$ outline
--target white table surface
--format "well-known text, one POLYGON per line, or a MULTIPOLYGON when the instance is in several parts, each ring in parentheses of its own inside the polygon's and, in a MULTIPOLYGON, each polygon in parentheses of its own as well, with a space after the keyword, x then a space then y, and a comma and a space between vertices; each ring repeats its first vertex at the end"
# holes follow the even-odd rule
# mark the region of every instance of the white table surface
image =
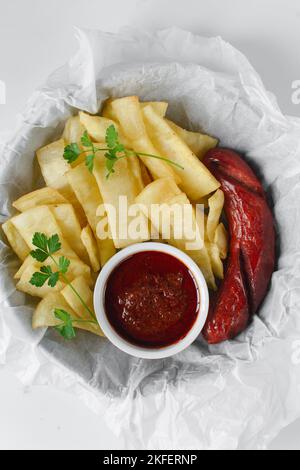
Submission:
MULTIPOLYGON (((293 104, 291 98, 291 85, 294 80, 300 79, 299 59, 300 47, 300 0, 103 0, 0 0, 0 79, 7 83, 7 105, 0 105, 0 132, 12 129, 16 121, 16 116, 22 109, 27 99, 35 88, 42 83, 47 75, 67 60, 77 50, 73 32, 73 25, 117 31, 120 26, 128 24, 147 29, 157 29, 175 25, 206 36, 220 35, 245 53, 261 75, 268 89, 275 93, 282 109, 287 114, 300 116, 300 105, 293 104)), ((110 449, 123 448, 123 442, 111 433, 102 421, 73 397, 51 388, 38 387, 25 390, 15 378, 4 369, 0 369, 0 449, 110 449)), ((271 445, 272 449, 300 449, 300 419, 281 432, 271 445)))

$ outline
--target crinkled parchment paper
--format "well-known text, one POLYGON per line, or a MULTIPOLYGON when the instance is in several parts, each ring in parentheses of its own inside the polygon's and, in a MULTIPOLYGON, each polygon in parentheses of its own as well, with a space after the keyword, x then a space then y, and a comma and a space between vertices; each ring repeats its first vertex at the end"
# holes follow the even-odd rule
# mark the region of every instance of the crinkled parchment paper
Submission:
POLYGON ((19 263, 3 238, 1 244, 0 299, 0 364, 6 364, 26 384, 53 384, 80 397, 111 426, 115 433, 122 434, 128 448, 183 449, 263 449, 283 426, 300 416, 300 365, 297 361, 300 335, 300 120, 282 115, 274 97, 266 91, 259 77, 244 56, 220 38, 206 39, 174 28, 150 34, 126 28, 120 34, 109 34, 97 31, 76 31, 80 46, 77 54, 68 64, 51 75, 44 86, 32 96, 22 117, 19 128, 13 137, 2 146, 0 169, 1 223, 13 213, 11 201, 42 184, 34 156, 37 148, 60 136, 64 122, 77 108, 96 113, 105 98, 136 94, 145 100, 166 100, 170 103, 169 116, 180 124, 193 130, 203 129, 221 140, 221 144, 242 151, 260 174, 273 201, 278 233, 278 265, 272 279, 272 286, 260 312, 247 331, 236 340, 212 347, 199 340, 183 353, 169 359, 152 361, 135 359, 119 351, 106 340, 81 332, 74 342, 66 342, 51 330, 32 332, 30 323, 34 304, 32 299, 16 291, 13 276, 19 263))

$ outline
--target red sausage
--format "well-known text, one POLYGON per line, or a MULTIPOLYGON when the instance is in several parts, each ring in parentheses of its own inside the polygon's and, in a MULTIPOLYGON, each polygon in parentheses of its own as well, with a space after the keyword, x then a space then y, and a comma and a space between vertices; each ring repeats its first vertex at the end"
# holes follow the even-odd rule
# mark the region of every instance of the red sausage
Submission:
POLYGON ((246 162, 236 153, 232 151, 218 148, 208 152, 204 160, 205 164, 216 178, 220 181, 225 197, 225 203, 224 207, 229 227, 230 237, 230 250, 224 279, 217 293, 212 296, 209 316, 203 332, 205 338, 212 345, 235 337, 243 331, 265 297, 274 268, 275 260, 275 233, 273 216, 266 200, 266 195, 260 182, 246 162))

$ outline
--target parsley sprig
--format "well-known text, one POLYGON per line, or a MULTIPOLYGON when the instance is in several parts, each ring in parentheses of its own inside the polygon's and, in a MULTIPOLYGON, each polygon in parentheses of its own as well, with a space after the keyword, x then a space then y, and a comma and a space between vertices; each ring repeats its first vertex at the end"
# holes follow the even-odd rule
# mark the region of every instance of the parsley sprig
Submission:
POLYGON ((70 340, 76 337, 75 328, 74 330, 73 321, 74 321, 69 313, 62 309, 57 309, 57 307, 54 311, 55 318, 61 321, 61 324, 60 324, 55 327, 54 328, 66 339, 70 340))
POLYGON ((87 131, 85 131, 81 139, 81 144, 84 148, 83 152, 77 143, 72 143, 66 146, 64 150, 64 159, 71 163, 75 162, 81 155, 86 154, 85 163, 90 172, 93 172, 94 162, 97 152, 104 151, 105 153, 107 174, 106 177, 109 178, 111 174, 115 173, 115 164, 122 159, 133 155, 136 156, 145 156, 164 161, 171 165, 184 170, 182 166, 169 159, 155 155, 136 151, 128 149, 120 142, 118 133, 116 128, 114 125, 110 125, 106 131, 105 142, 108 147, 102 148, 96 147, 95 145, 89 136, 87 131))
POLYGON ((67 312, 63 309, 59 309, 57 307, 54 311, 54 317, 62 322, 58 325, 54 327, 65 339, 70 340, 76 337, 75 329, 74 327, 74 323, 76 327, 76 325, 82 323, 88 323, 97 324, 97 322, 95 321, 85 320, 72 318, 72 316, 67 312))
POLYGON ((93 312, 88 306, 81 296, 68 279, 66 275, 71 261, 64 256, 60 256, 58 260, 53 256, 61 249, 61 243, 57 234, 55 234, 48 238, 44 233, 36 232, 33 237, 32 242, 36 249, 31 251, 31 256, 39 262, 42 263, 50 258, 58 270, 53 271, 51 266, 47 265, 41 266, 40 271, 34 273, 29 282, 36 287, 41 287, 47 282, 50 287, 55 287, 60 278, 62 279, 64 283, 70 287, 79 300, 91 317, 91 320, 83 320, 72 317, 69 313, 62 309, 54 309, 54 317, 62 322, 54 328, 66 339, 71 339, 76 336, 74 324, 85 323, 97 324, 96 318, 93 312))

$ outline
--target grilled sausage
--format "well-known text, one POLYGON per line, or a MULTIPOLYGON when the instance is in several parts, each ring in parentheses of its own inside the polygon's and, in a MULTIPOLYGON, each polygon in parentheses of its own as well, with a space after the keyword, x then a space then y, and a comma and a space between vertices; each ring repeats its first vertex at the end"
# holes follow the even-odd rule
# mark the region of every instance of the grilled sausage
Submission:
POLYGON ((236 153, 230 150, 218 148, 208 152, 203 161, 215 177, 220 181, 225 197, 225 203, 224 208, 229 227, 230 237, 230 249, 224 279, 217 293, 212 295, 208 319, 203 332, 205 338, 211 345, 234 338, 246 328, 251 318, 256 312, 266 294, 274 268, 275 260, 275 235, 273 215, 268 205, 263 187, 254 173, 245 161, 236 153))

